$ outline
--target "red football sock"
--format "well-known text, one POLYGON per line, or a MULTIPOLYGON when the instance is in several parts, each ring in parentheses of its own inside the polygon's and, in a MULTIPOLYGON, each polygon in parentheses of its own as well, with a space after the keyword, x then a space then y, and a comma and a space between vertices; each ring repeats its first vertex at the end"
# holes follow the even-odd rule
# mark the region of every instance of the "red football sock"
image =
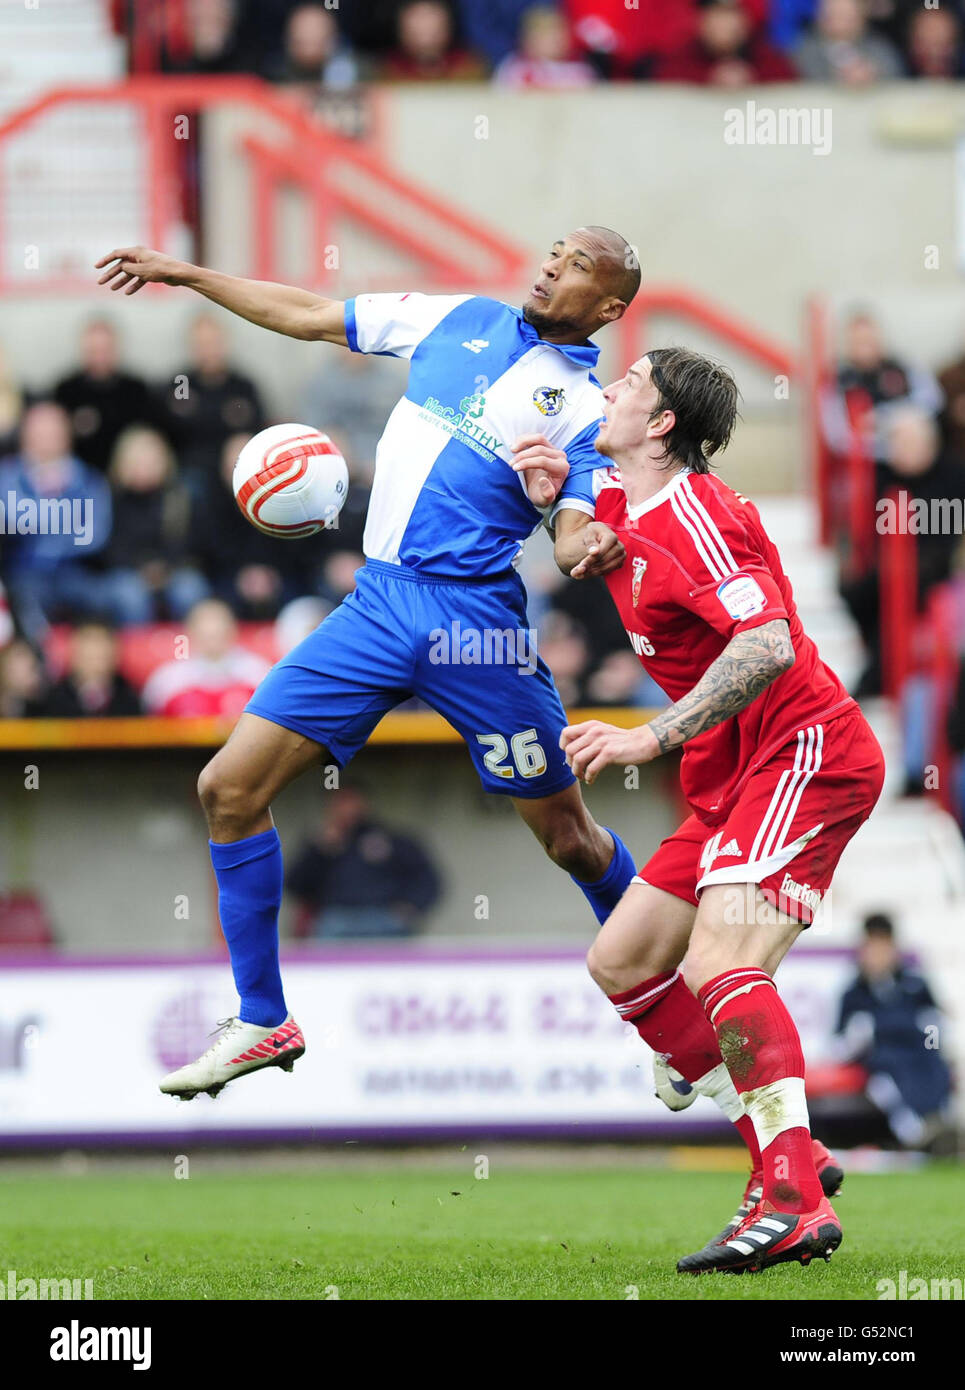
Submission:
MULTIPOLYGON (((697 1000, 677 971, 661 973, 629 990, 609 996, 621 1017, 632 1023, 644 1041, 691 1084, 723 1064, 716 1035, 697 1000)), ((761 1156, 753 1123, 747 1114, 732 1120, 748 1148, 754 1175, 760 1171, 761 1156)))
POLYGON ((823 1196, 813 1159, 804 1089, 804 1060, 798 1032, 769 975, 760 969, 748 967, 729 971, 707 982, 697 994, 709 1021, 713 1024, 724 1061, 757 1132, 762 1154, 764 1196, 777 1210, 806 1213, 817 1207, 823 1196))
POLYGON ((750 1181, 757 1180, 762 1182, 763 1172, 763 1162, 755 1128, 751 1116, 746 1113, 733 1122, 749 1151, 752 1169, 750 1181))
POLYGON ((609 996, 617 1011, 624 1020, 632 1023, 645 1042, 689 1082, 695 1082, 722 1061, 714 1029, 708 1022, 698 1002, 676 970, 655 976, 627 991, 609 996))

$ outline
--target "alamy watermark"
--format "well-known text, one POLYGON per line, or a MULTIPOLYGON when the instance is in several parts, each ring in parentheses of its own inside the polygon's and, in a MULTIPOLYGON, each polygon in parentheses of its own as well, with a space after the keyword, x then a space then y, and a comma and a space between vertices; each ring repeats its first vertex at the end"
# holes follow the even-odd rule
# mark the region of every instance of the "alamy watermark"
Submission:
POLYGON ((799 146, 810 147, 814 155, 827 156, 832 150, 832 111, 830 107, 800 108, 759 106, 755 100, 749 98, 743 107, 728 108, 724 113, 724 143, 731 145, 760 146, 799 146))
POLYGON ((896 1300, 901 1301, 963 1301, 963 1278, 928 1278, 914 1276, 909 1278, 907 1269, 898 1271, 898 1279, 880 1278, 875 1285, 878 1301, 896 1300))
POLYGON ((93 498, 36 498, 20 496, 9 490, 5 499, 0 496, 0 534, 25 536, 30 535, 71 535, 76 546, 89 546, 93 538, 93 498))
POLYGON ((49 1300, 68 1301, 90 1300, 94 1298, 92 1278, 48 1278, 18 1277, 18 1271, 10 1269, 6 1271, 6 1278, 0 1278, 0 1301, 45 1301, 49 1300))
POLYGON ((537 631, 531 628, 482 629, 465 627, 457 619, 447 628, 436 628, 429 632, 430 645, 429 660, 433 665, 498 665, 517 666, 521 675, 533 675, 538 667, 537 644, 537 631))
POLYGON ((879 499, 876 504, 876 532, 881 535, 962 535, 965 531, 965 501, 958 497, 936 497, 928 498, 914 497, 902 488, 894 497, 889 496, 879 499))

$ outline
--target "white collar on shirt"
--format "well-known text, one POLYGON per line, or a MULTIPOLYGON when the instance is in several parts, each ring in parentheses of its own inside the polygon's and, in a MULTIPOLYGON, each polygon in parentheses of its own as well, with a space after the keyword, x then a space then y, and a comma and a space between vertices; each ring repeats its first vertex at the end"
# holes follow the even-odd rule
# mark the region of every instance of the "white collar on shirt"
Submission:
POLYGON ((627 506, 626 515, 631 520, 635 520, 660 505, 668 499, 680 484, 683 478, 689 476, 692 471, 689 467, 680 470, 656 493, 643 502, 635 506, 627 506))

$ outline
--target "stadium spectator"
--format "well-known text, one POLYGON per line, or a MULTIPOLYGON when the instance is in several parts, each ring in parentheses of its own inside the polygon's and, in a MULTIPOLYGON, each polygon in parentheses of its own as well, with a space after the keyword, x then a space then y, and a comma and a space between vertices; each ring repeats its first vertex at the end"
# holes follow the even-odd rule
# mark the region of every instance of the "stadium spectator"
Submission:
POLYGON ((0 464, 0 501, 7 510, 15 498, 19 533, 5 535, 2 557, 3 577, 12 607, 26 636, 33 642, 42 642, 50 620, 79 611, 94 612, 118 622, 127 620, 122 595, 113 584, 110 575, 97 571, 93 563, 109 537, 111 526, 111 499, 106 480, 72 453, 68 416, 56 402, 34 403, 22 417, 20 453, 0 464))
MULTIPOLYGON (((584 630, 569 615, 558 610, 550 610, 540 624, 532 657, 540 656, 550 668, 564 707, 573 708, 583 704, 583 680, 590 663, 590 653, 584 630)), ((525 664, 529 653, 522 651, 520 664, 525 664)))
POLYGON ((333 607, 356 588, 355 578, 356 572, 365 562, 363 553, 338 548, 322 564, 321 574, 317 587, 320 596, 333 607))
POLYGON ((46 689, 46 678, 44 668, 37 653, 27 640, 17 636, 0 651, 0 717, 5 718, 37 717, 43 710, 43 701, 46 689))
POLYGON ((75 453, 86 463, 105 473, 118 436, 133 424, 159 426, 162 418, 161 408, 145 382, 137 375, 122 369, 117 331, 110 319, 96 318, 86 324, 81 333, 78 370, 58 381, 53 396, 70 417, 75 453))
POLYGON ((258 432, 267 423, 260 394, 254 381, 230 365, 227 337, 222 323, 211 314, 203 313, 193 321, 190 334, 191 360, 176 376, 177 385, 172 389, 169 404, 186 484, 194 489, 203 476, 217 471, 225 441, 233 434, 258 432))
POLYGON ((238 6, 234 0, 188 0, 187 13, 188 20, 187 51, 185 56, 174 56, 166 51, 163 65, 168 71, 212 75, 254 70, 253 56, 243 48, 240 38, 238 6))
POLYGON ((565 0, 565 10, 578 52, 595 68, 601 78, 612 80, 647 76, 654 54, 664 53, 687 42, 692 35, 692 17, 689 4, 667 6, 660 0, 641 0, 639 9, 630 10, 621 0, 565 0))
POLYGON ((772 42, 782 50, 789 51, 794 49, 802 33, 812 21, 817 11, 818 0, 770 0, 770 10, 768 24, 768 32, 772 42))
POLYGON ((866 0, 869 18, 873 29, 887 37, 896 48, 902 51, 906 48, 910 21, 914 15, 924 10, 929 12, 934 9, 950 10, 962 13, 962 0, 866 0))
POLYGON ((456 46, 452 13, 442 0, 406 0, 398 10, 396 49, 387 57, 382 74, 391 80, 439 80, 478 79, 485 73, 480 59, 456 46))
POLYGON ((118 669, 119 653, 115 631, 108 625, 92 620, 82 620, 75 625, 71 633, 66 672, 49 689, 39 702, 38 714, 59 718, 136 716, 142 713, 140 701, 134 689, 118 669))
POLYGON ((156 669, 148 679, 142 692, 142 702, 149 713, 169 717, 215 716, 233 720, 239 716, 254 690, 268 670, 268 663, 240 643, 237 625, 229 606, 218 599, 205 599, 189 613, 183 653, 156 669))
POLYGON ((962 18, 950 8, 944 7, 938 9, 916 9, 909 18, 904 43, 908 75, 917 78, 952 80, 965 75, 965 54, 962 41, 962 18))
POLYGON ((484 6, 477 0, 458 0, 458 15, 462 31, 468 44, 473 51, 484 56, 494 69, 516 49, 522 15, 532 6, 532 0, 487 0, 484 6))
POLYGON ((850 440, 848 398, 851 393, 858 393, 870 402, 872 409, 867 423, 869 434, 868 444, 876 461, 883 461, 886 453, 886 437, 891 416, 900 407, 912 405, 926 414, 937 416, 943 405, 943 392, 932 372, 888 353, 879 325, 868 312, 861 310, 852 314, 845 323, 843 356, 837 370, 837 391, 824 402, 823 414, 825 431, 831 447, 844 456, 848 452, 850 440))
POLYGON ((794 49, 793 57, 800 74, 807 80, 864 87, 875 82, 901 77, 903 71, 901 59, 894 45, 883 35, 870 29, 865 0, 820 0, 813 30, 803 35, 794 49))
POLYGON ((147 623, 161 616, 182 617, 209 592, 207 583, 199 572, 184 562, 191 501, 185 489, 178 483, 175 459, 165 439, 154 430, 134 425, 118 439, 110 468, 113 508, 113 528, 103 556, 117 583, 123 583, 128 591, 128 620, 147 623))
POLYGON ((250 524, 236 504, 232 487, 234 462, 250 435, 230 435, 223 446, 219 469, 203 478, 191 512, 188 552, 206 580, 212 594, 225 601, 238 616, 247 619, 272 619, 282 605, 311 588, 311 566, 322 558, 313 539, 296 544, 268 536, 250 524))
POLYGON ((755 29, 750 16, 739 0, 698 0, 699 7, 696 34, 685 46, 657 60, 652 75, 657 80, 729 87, 739 87, 754 83, 793 81, 798 76, 792 64, 765 36, 761 28, 755 29))
POLYGON ((406 374, 398 360, 372 354, 338 352, 323 347, 324 356, 317 370, 309 377, 299 398, 298 419, 337 438, 353 476, 371 481, 374 469, 376 448, 388 417, 405 390, 406 374))
POLYGON ((610 651, 586 682, 584 698, 587 705, 609 707, 663 707, 669 703, 666 695, 643 669, 634 652, 627 646, 624 650, 610 651))
POLYGON ((309 934, 319 939, 411 936, 420 929, 425 915, 440 898, 441 877, 426 849, 415 838, 393 831, 374 815, 366 794, 355 786, 345 786, 331 794, 330 808, 311 838, 302 846, 287 874, 286 885, 309 919, 309 934))
POLYGON ((940 371, 937 378, 939 386, 944 395, 944 408, 941 421, 945 440, 950 452, 959 458, 965 460, 965 352, 940 371))
POLYGON ((551 593, 552 606, 571 617, 578 625, 588 642, 589 664, 594 670, 611 652, 624 650, 628 643, 627 634, 614 604, 600 602, 608 596, 604 582, 594 578, 573 583, 558 579, 551 593))
MULTIPOLYGON (((669 54, 681 50, 695 36, 697 18, 697 0, 681 0, 671 5, 662 0, 637 0, 631 7, 622 0, 564 0, 566 13, 579 51, 596 69, 603 78, 616 79, 649 77, 655 62, 669 54)), ((754 28, 767 17, 767 0, 742 0, 754 28)))
POLYGON ((286 655, 301 641, 317 628, 331 610, 331 606, 319 597, 311 595, 302 595, 285 605, 276 618, 274 625, 275 644, 279 658, 286 655))
POLYGON ((951 1078, 939 1046, 942 1017, 927 981, 903 963, 894 938, 893 921, 885 914, 872 914, 863 923, 863 938, 858 950, 858 974, 842 996, 836 1032, 840 1040, 838 1051, 841 1061, 860 1063, 868 1073, 865 1095, 886 1117, 893 1136, 903 1147, 918 1148, 934 1138, 943 1125, 943 1115, 951 1094, 951 1078))
POLYGON ((551 5, 534 5, 523 13, 520 26, 519 48, 501 61, 494 74, 494 81, 503 86, 550 89, 587 87, 596 80, 597 75, 589 63, 571 57, 571 36, 564 16, 551 5))
MULTIPOLYGON (((965 465, 941 450, 939 433, 933 417, 908 404, 890 417, 886 445, 886 460, 877 472, 877 497, 883 499, 891 489, 902 490, 911 498, 920 499, 926 504, 939 499, 965 498, 965 465)), ((844 577, 840 590, 860 629, 869 660, 854 693, 863 697, 881 692, 881 655, 879 565, 877 557, 867 573, 844 577)), ((946 529, 915 534, 919 607, 924 605, 933 587, 949 578, 961 537, 946 529)), ((876 552, 887 542, 889 532, 881 527, 881 512, 875 532, 876 552)))
POLYGON ((357 61, 340 33, 335 12, 321 3, 297 4, 289 13, 284 29, 284 49, 280 57, 267 67, 266 75, 275 81, 315 88, 345 89, 354 86, 360 77, 357 61))

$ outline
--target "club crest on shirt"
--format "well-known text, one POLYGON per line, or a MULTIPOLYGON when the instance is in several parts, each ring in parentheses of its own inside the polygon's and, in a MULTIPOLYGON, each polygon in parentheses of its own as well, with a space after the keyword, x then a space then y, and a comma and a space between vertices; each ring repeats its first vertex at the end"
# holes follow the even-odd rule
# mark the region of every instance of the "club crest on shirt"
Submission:
POLYGON ((643 575, 646 571, 648 563, 646 559, 638 556, 634 556, 632 562, 632 605, 636 608, 640 595, 643 575))
POLYGON ((550 417, 558 415, 562 409, 565 402, 565 388, 543 386, 536 389, 533 394, 533 402, 542 415, 550 417))

